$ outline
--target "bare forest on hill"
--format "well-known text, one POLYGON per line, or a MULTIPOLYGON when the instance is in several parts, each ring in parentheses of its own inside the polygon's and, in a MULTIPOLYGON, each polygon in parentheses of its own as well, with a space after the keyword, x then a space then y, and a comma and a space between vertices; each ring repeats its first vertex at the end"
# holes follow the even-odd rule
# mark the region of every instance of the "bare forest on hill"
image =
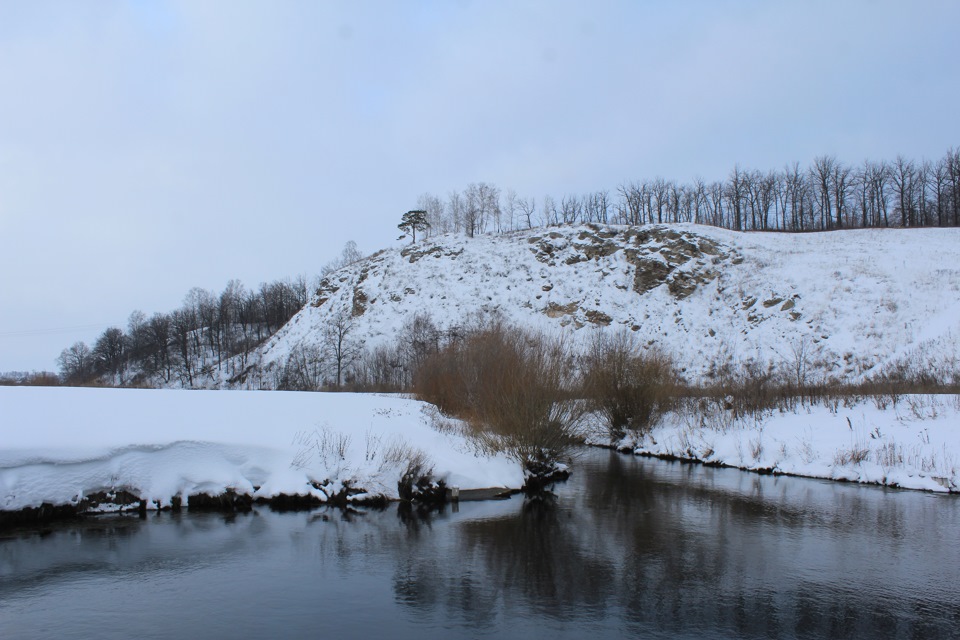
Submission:
POLYGON ((603 190, 583 194, 545 195, 540 201, 481 181, 444 196, 423 194, 416 205, 427 214, 428 234, 463 233, 470 236, 546 226, 587 223, 636 225, 658 223, 698 223, 736 230, 819 231, 850 228, 960 226, 960 149, 951 149, 937 161, 913 160, 898 156, 893 160, 865 160, 858 164, 848 164, 831 155, 818 156, 808 168, 795 162, 777 170, 752 170, 736 165, 724 180, 709 182, 697 178, 687 184, 658 177, 621 183, 614 192, 603 190))

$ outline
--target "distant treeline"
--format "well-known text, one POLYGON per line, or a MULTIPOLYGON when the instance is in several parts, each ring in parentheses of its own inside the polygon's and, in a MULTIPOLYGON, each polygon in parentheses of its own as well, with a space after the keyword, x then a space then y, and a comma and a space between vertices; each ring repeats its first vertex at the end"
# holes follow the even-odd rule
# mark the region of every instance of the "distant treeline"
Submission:
POLYGON ((118 327, 107 328, 96 340, 92 347, 80 341, 61 352, 58 361, 62 380, 68 384, 84 384, 95 380, 101 384, 124 386, 150 385, 153 378, 166 383, 176 380, 186 387, 192 387, 197 377, 228 366, 227 376, 239 374, 246 366, 246 354, 273 334, 307 303, 308 288, 306 277, 261 284, 259 289, 246 289, 238 280, 231 280, 220 294, 199 288, 191 289, 180 308, 170 313, 156 313, 149 317, 140 311, 131 313, 126 331, 118 327))
POLYGON ((56 373, 47 371, 33 371, 29 372, 19 371, 0 372, 0 386, 59 386, 60 380, 56 373))
POLYGON ((899 156, 893 161, 866 161, 854 166, 830 156, 818 156, 808 168, 794 162, 780 170, 758 171, 735 166, 725 180, 707 183, 699 178, 687 184, 658 178, 620 184, 614 193, 607 191, 544 197, 541 201, 486 183, 475 183, 444 198, 427 193, 418 198, 418 208, 426 212, 430 227, 427 234, 464 233, 469 236, 487 233, 500 233, 542 226, 587 223, 638 225, 642 224, 689 222, 739 230, 819 231, 846 228, 960 226, 960 150, 951 149, 937 161, 915 161, 899 156))

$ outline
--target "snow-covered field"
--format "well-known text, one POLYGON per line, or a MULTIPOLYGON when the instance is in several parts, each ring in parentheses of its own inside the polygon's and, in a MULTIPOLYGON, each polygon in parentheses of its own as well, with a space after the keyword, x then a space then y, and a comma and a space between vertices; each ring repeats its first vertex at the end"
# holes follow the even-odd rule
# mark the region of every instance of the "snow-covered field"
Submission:
POLYGON ((420 453, 436 478, 463 489, 498 487, 519 488, 524 480, 519 464, 505 458, 477 456, 465 437, 433 429, 429 405, 413 400, 375 395, 273 392, 0 387, 0 510, 18 510, 47 503, 57 505, 74 504, 87 495, 124 489, 148 501, 151 507, 169 505, 172 497, 199 494, 218 495, 229 489, 237 493, 269 498, 280 494, 325 496, 347 483, 390 498, 397 497, 397 483, 411 459, 420 453), (314 486, 329 481, 322 489, 314 486))
MULTIPOLYGON (((311 495, 323 500, 346 483, 391 498, 397 497, 397 483, 411 459, 421 458, 437 478, 464 489, 496 487, 517 488, 524 482, 519 464, 506 458, 477 455, 469 440, 448 427, 455 421, 435 420, 429 404, 403 398, 366 394, 349 394, 0 387, 0 510, 13 511, 48 504, 69 505, 98 492, 129 491, 155 508, 169 505, 172 498, 199 494, 218 495, 229 490, 249 496, 311 495)), ((960 491, 960 398, 953 396, 902 396, 896 404, 867 400, 851 405, 802 407, 793 411, 768 413, 763 419, 733 419, 721 410, 706 414, 671 414, 645 438, 612 443, 597 434, 592 443, 611 445, 641 453, 675 456, 753 469, 934 491, 960 491)))
POLYGON ((845 404, 807 406, 785 411, 771 411, 759 418, 734 418, 725 410, 712 410, 706 413, 671 413, 645 437, 629 436, 613 444, 599 429, 589 438, 594 444, 611 445, 640 454, 676 457, 733 466, 738 468, 941 492, 960 492, 960 395, 915 395, 900 397, 897 401, 868 399, 845 404))

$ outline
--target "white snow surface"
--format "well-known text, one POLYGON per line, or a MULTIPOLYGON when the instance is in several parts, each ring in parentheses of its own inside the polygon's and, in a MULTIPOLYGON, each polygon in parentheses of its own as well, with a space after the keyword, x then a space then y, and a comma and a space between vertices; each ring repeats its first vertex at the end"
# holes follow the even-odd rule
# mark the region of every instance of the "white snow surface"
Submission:
POLYGON ((243 382, 229 382, 227 373, 200 383, 214 387, 270 387, 273 373, 298 349, 321 347, 324 327, 336 313, 351 313, 354 325, 350 337, 369 347, 394 343, 403 325, 418 313, 427 312, 441 330, 460 325, 473 314, 493 312, 526 327, 571 333, 575 343, 603 326, 631 328, 645 345, 655 345, 672 354, 690 382, 701 380, 717 366, 791 367, 801 352, 810 375, 855 382, 902 362, 931 364, 944 371, 960 371, 960 229, 863 229, 804 234, 735 232, 708 226, 684 224, 636 227, 593 225, 539 229, 497 236, 439 236, 403 248, 386 250, 332 273, 313 299, 247 361, 255 364, 243 382))
POLYGON ((172 497, 203 493, 215 496, 229 489, 237 493, 269 498, 281 494, 326 496, 314 484, 328 482, 326 490, 335 490, 346 482, 372 493, 397 498, 397 485, 411 453, 422 452, 436 479, 464 489, 497 487, 518 488, 524 481, 519 464, 506 458, 476 455, 468 440, 456 431, 457 422, 447 420, 443 432, 435 429, 429 404, 394 396, 320 393, 0 387, 0 510, 15 510, 47 504, 74 504, 87 495, 124 489, 146 500, 152 508, 169 504, 172 497))
POLYGON ((613 443, 597 424, 587 441, 636 453, 722 464, 744 469, 940 492, 960 492, 960 395, 904 395, 895 399, 872 399, 802 406, 782 411, 769 411, 761 416, 734 418, 725 410, 715 410, 697 414, 669 413, 646 435, 633 434, 613 443))

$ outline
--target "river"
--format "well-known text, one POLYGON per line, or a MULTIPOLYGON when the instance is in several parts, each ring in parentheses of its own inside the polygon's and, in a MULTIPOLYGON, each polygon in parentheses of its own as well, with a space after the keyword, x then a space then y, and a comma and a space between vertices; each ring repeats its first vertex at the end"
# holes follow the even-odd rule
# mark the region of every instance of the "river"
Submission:
POLYGON ((334 510, 276 513, 264 507, 244 514, 197 513, 106 516, 48 527, 44 531, 0 533, 0 638, 234 638, 319 637, 342 638, 606 637, 697 638, 960 638, 960 501, 958 497, 750 473, 635 457, 593 448, 576 459, 570 481, 557 486, 554 500, 466 502, 424 515, 397 508, 349 513, 334 510))

